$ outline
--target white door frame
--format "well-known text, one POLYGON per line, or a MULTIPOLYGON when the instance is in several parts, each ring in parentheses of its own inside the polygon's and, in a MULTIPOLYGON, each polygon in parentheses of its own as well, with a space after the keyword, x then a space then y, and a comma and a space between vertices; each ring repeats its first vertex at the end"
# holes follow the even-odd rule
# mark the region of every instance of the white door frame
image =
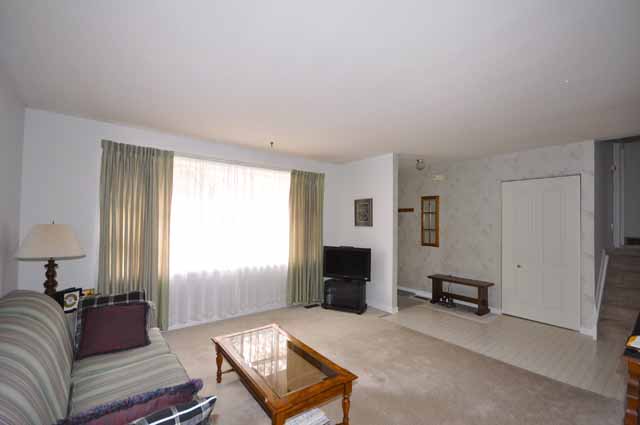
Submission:
POLYGON ((613 176, 613 227, 614 225, 613 236, 614 247, 619 248, 624 245, 624 143, 614 143, 613 149, 613 153, 615 168, 613 176))

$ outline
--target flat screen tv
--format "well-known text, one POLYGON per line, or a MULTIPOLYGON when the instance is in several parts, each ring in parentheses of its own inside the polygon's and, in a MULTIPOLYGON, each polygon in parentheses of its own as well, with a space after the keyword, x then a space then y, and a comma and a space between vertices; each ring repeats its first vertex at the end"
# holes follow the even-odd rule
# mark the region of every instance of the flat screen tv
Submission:
POLYGON ((355 280, 360 279, 367 281, 371 280, 370 279, 371 249, 367 248, 342 247, 324 246, 324 276, 329 277, 355 280))

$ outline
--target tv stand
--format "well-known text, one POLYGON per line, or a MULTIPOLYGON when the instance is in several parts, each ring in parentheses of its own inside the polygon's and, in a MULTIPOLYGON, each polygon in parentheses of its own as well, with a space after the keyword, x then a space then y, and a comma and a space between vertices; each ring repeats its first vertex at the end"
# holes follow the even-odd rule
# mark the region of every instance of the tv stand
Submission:
POLYGON ((324 301, 322 304, 322 308, 356 313, 361 314, 365 312, 367 308, 366 299, 366 281, 358 279, 357 280, 332 278, 325 281, 324 286, 324 301))

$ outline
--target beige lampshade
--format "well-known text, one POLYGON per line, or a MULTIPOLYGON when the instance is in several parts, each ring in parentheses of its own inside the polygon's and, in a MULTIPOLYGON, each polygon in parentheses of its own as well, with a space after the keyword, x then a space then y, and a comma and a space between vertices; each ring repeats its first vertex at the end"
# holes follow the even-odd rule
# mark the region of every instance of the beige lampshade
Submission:
POLYGON ((52 259, 57 260, 76 259, 84 257, 85 255, 75 235, 73 230, 69 225, 61 224, 39 224, 32 227, 22 243, 16 255, 17 260, 47 260, 52 259))

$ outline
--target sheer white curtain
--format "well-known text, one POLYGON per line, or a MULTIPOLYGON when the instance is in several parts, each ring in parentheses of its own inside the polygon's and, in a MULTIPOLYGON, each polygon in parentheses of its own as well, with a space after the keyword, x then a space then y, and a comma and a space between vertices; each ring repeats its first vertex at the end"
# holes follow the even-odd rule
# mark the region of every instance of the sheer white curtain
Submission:
POLYGON ((285 306, 289 234, 289 215, 288 202, 290 186, 290 172, 285 172, 176 156, 174 162, 170 249, 170 298, 169 327, 175 328, 278 307, 285 306))

